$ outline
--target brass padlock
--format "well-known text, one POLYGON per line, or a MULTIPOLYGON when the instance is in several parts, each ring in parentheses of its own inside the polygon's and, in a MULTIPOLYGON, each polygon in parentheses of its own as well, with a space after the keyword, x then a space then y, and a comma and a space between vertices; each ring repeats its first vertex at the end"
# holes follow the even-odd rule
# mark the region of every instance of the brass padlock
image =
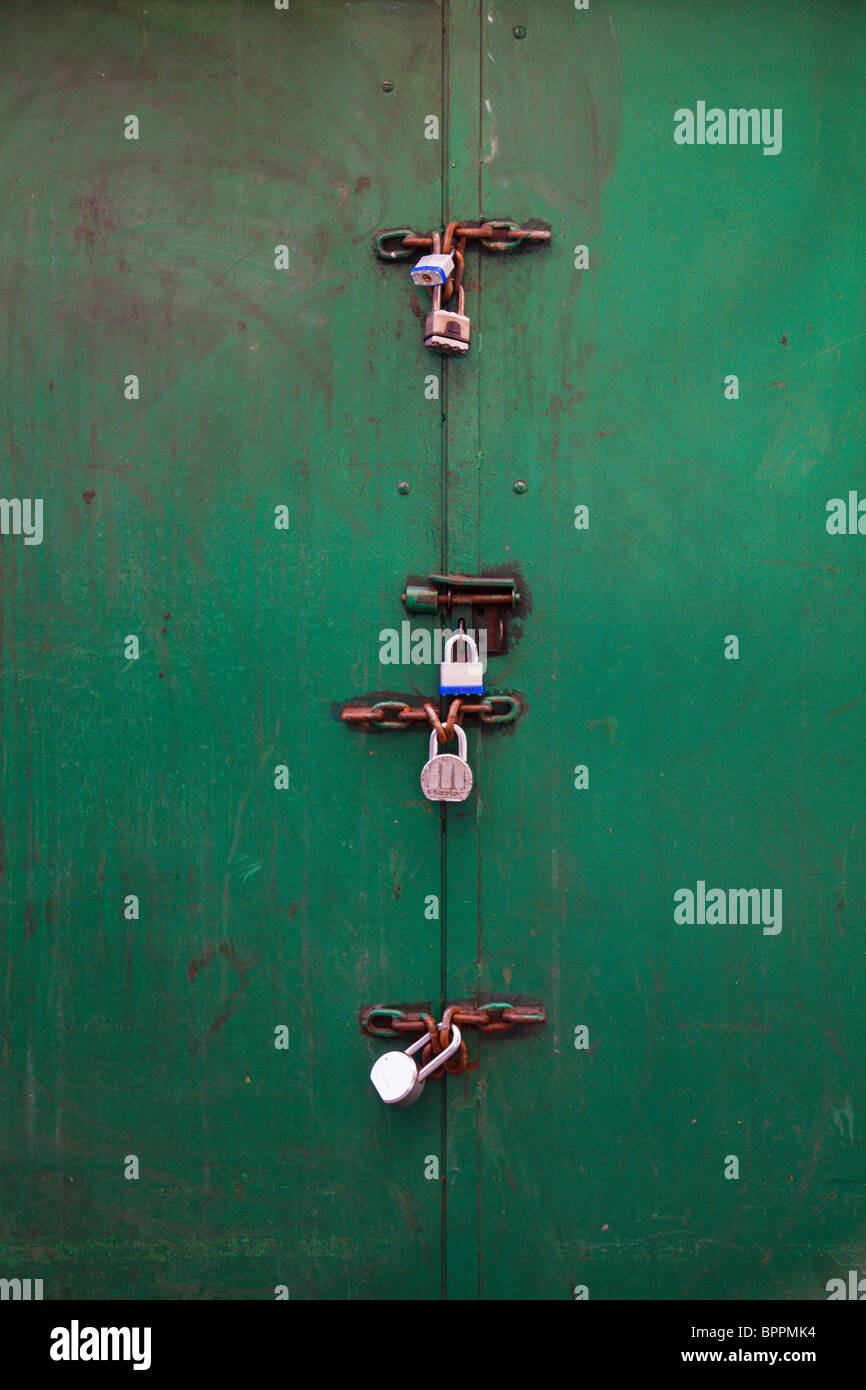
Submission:
POLYGON ((425 333, 425 346, 434 351, 450 355, 464 354, 468 351, 470 338, 470 319, 464 314, 465 302, 465 294, 462 285, 458 291, 458 313, 441 307, 442 287, 437 285, 433 293, 433 307, 426 320, 425 333))

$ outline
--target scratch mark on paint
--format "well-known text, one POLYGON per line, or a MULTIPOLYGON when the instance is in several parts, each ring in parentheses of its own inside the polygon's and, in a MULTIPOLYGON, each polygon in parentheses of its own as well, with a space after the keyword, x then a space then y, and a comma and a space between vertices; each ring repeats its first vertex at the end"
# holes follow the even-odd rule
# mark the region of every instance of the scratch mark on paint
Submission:
POLYGON ((838 575, 839 571, 837 567, 821 564, 817 562, 805 562, 774 560, 769 560, 764 563, 780 566, 787 566, 803 568, 817 568, 838 575))
MULTIPOLYGON (((795 366, 790 370, 801 370, 808 365, 833 351, 840 350, 854 342, 866 337, 865 331, 839 343, 832 344, 818 353, 811 357, 806 359, 795 366)), ((770 383, 771 385, 780 383, 770 383)))
POLYGON ((852 1103, 849 1097, 845 1097, 843 1104, 839 1107, 833 1107, 832 1112, 833 1121, 841 1135, 845 1138, 845 1130, 843 1124, 843 1119, 847 1121, 849 1142, 854 1145, 854 1115, 852 1103))

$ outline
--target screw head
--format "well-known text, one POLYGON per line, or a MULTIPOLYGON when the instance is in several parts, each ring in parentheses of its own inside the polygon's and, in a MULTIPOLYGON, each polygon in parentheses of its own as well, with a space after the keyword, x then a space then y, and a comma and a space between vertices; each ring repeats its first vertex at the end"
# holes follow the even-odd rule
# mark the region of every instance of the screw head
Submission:
POLYGON ((526 31, 525 26, 519 25, 514 27, 513 32, 515 39, 522 40, 526 35, 526 31))
POLYGON ((397 486, 398 493, 402 495, 407 495, 410 491, 410 484, 406 481, 400 481, 397 486))
POLYGON ((394 83, 388 79, 382 81, 381 85, 383 92, 390 92, 394 90, 394 83))
POLYGON ((528 489, 527 483, 523 480, 518 480, 513 485, 513 491, 517 494, 525 494, 528 489))

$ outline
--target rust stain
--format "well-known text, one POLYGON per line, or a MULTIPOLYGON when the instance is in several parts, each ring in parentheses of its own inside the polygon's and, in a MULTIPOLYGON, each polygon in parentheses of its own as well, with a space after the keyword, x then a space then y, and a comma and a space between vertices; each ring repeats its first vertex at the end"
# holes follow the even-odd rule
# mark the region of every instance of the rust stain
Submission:
POLYGON ((596 727, 601 726, 607 728, 611 746, 615 745, 615 738, 617 721, 610 717, 606 717, 587 721, 588 727, 590 731, 594 731, 596 727))
POLYGON ((218 946, 208 945, 201 957, 193 958, 189 963, 187 969, 188 980, 193 980, 201 969, 212 961, 218 954, 225 958, 236 972, 241 981, 246 983, 246 978, 250 971, 258 962, 260 958, 260 953, 246 961, 241 958, 233 944, 227 940, 218 946))
POLYGON ((92 262, 94 248, 97 237, 107 232, 116 230, 116 225, 109 213, 109 200, 104 183, 93 182, 88 195, 72 197, 72 208, 81 218, 72 230, 77 244, 84 244, 88 260, 92 262))
POLYGON ((228 997, 202 1036, 194 1041, 191 1054, 196 1055, 210 1036, 227 1023, 237 1010, 240 1005, 239 997, 250 983, 249 979, 244 979, 228 997), (239 1001, 233 1008, 235 1000, 239 1001))
POLYGON ((862 703, 862 697, 855 700, 831 709, 825 713, 825 721, 835 718, 856 708, 862 703))

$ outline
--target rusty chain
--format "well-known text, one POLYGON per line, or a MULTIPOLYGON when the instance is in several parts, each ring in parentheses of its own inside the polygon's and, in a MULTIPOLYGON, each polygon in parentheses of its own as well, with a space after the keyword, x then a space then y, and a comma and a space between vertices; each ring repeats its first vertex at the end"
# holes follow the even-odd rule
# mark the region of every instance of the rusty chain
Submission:
POLYGON ((466 702, 458 698, 452 701, 444 723, 429 700, 417 708, 399 700, 380 701, 371 707, 347 704, 341 711, 340 718, 344 722, 382 729, 408 729, 412 723, 426 723, 436 731, 439 742, 445 742, 452 736, 455 724, 463 722, 465 716, 475 716, 484 724, 503 724, 512 722, 520 714, 520 702, 511 695, 491 695, 479 702, 466 702))
MULTIPOLYGON (((522 227, 507 219, 489 219, 474 225, 454 221, 447 225, 442 241, 443 252, 450 253, 454 242, 462 252, 467 241, 476 241, 484 249, 496 252, 510 252, 523 242, 536 243, 549 243, 551 236, 550 228, 534 227, 522 227)), ((409 259, 416 251, 432 250, 437 233, 419 235, 408 227, 383 230, 374 238, 373 249, 378 258, 389 261, 409 259), (386 249, 388 242, 398 242, 395 250, 386 249)))
MULTIPOLYGON (((470 1026, 486 1033, 506 1031, 518 1024, 546 1022, 544 1007, 518 1006, 503 1002, 494 1002, 477 1007, 466 1004, 447 1005, 438 1026, 432 1013, 424 1011, 416 1012, 374 1005, 361 1011, 361 1030, 373 1037, 398 1037, 405 1033, 428 1034, 428 1040, 422 1051, 421 1062, 422 1067, 446 1049, 451 1039, 452 1025, 456 1024, 462 1030, 470 1026), (378 1018, 387 1018, 390 1026, 384 1027, 377 1022, 378 1018)), ((458 1051, 431 1074, 431 1080, 446 1074, 458 1075, 468 1069, 469 1061, 465 1037, 462 1037, 458 1051)))
POLYGON ((372 1037, 397 1037, 405 1034, 429 1032, 430 1046, 434 1052, 440 1051, 447 1043, 451 1023, 455 1023, 461 1028, 472 1027, 483 1033, 505 1032, 517 1025, 546 1023, 546 1014, 543 1005, 525 1006, 499 1001, 476 1006, 466 1002, 448 1005, 442 1013, 442 1032, 446 1034, 444 1042, 431 1013, 423 1010, 408 1010, 386 1006, 368 1006, 361 1011, 360 1024, 362 1031, 372 1037), (379 1019, 387 1019, 386 1026, 379 1023, 379 1019))
MULTIPOLYGON (((444 304, 462 287, 467 241, 471 240, 486 250, 502 253, 512 251, 523 243, 549 243, 551 234, 549 229, 538 227, 522 227, 508 219, 500 220, 488 219, 475 226, 453 221, 448 223, 443 234, 435 231, 425 236, 416 234, 409 228, 388 229, 377 234, 373 244, 374 253, 380 260, 393 261, 408 259, 418 251, 434 250, 454 256, 455 269, 442 288, 440 303, 444 304), (396 249, 388 249, 389 243, 397 242, 396 249)), ((432 297, 436 286, 427 286, 432 297)))
MULTIPOLYGON (((405 1033, 427 1033, 428 1038, 421 1053, 421 1066, 425 1066, 448 1047, 454 1023, 463 1032, 468 1026, 483 1033, 504 1033, 518 1023, 546 1023, 545 1004, 533 1005, 510 1004, 501 1001, 476 1006, 469 1004, 449 1004, 443 1009, 441 1022, 437 1023, 434 1016, 423 1009, 398 1009, 376 1004, 360 1011, 361 1032, 375 1038, 396 1038, 405 1033), (388 1019, 388 1026, 382 1026, 378 1019, 388 1019)), ((446 1074, 457 1076, 469 1066, 466 1036, 462 1036, 458 1050, 430 1074, 431 1081, 446 1074)))

